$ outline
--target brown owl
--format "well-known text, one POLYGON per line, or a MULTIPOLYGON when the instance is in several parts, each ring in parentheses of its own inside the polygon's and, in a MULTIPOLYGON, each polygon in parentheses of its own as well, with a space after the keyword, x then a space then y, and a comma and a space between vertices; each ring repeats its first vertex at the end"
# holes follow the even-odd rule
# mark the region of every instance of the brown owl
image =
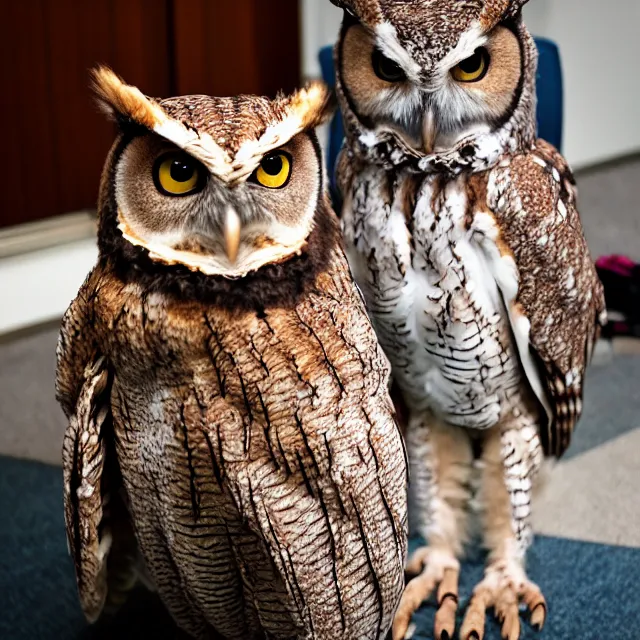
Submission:
POLYGON ((316 85, 285 98, 191 96, 153 101, 105 68, 95 73, 97 91, 105 110, 117 121, 120 132, 105 165, 99 200, 99 260, 65 316, 58 348, 57 396, 69 420, 63 449, 66 527, 84 613, 93 622, 105 608, 116 607, 139 580, 157 591, 180 627, 195 638, 382 639, 389 629, 402 592, 407 536, 405 455, 388 393, 389 369, 350 274, 341 243, 338 224, 326 200, 320 149, 313 130, 327 111, 328 94, 316 85))
POLYGON ((458 596, 459 559, 471 534, 470 518, 479 511, 488 561, 484 580, 477 586, 460 630, 461 640, 480 640, 484 637, 486 609, 494 609, 502 624, 502 637, 515 640, 520 636, 519 604, 527 606, 533 626, 542 627, 546 616, 546 600, 525 572, 525 555, 532 538, 530 505, 544 459, 563 455, 581 413, 584 375, 603 319, 604 296, 580 226, 574 181, 566 161, 548 143, 536 139, 535 94, 537 50, 520 14, 526 0, 335 0, 346 12, 336 54, 338 92, 348 137, 337 174, 344 198, 342 217, 349 259, 409 410, 407 441, 412 476, 409 511, 412 529, 429 542, 410 559, 408 569, 417 576, 408 584, 394 627, 394 640, 401 640, 418 605, 433 592, 438 592, 435 639, 449 640, 454 634, 458 596))

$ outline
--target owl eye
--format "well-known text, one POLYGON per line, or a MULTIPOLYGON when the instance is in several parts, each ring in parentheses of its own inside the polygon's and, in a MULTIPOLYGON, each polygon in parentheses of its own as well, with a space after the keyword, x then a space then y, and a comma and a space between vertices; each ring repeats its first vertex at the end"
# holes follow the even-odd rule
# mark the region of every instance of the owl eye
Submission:
POLYGON ((490 60, 488 51, 484 48, 478 48, 472 56, 462 61, 452 70, 452 74, 455 80, 466 83, 476 82, 482 79, 488 71, 490 60))
POLYGON ((203 188, 206 172, 200 163, 185 153, 173 153, 161 157, 156 163, 154 170, 154 177, 158 190, 165 195, 174 196, 183 196, 191 194, 203 188))
POLYGON ((406 75, 400 66, 394 61, 384 55, 377 47, 373 52, 372 57, 372 63, 375 74, 381 79, 387 82, 396 83, 406 80, 406 75))
POLYGON ((265 156, 253 176, 254 181, 263 186, 272 189, 276 189, 284 187, 287 183, 291 175, 292 169, 292 160, 288 153, 278 151, 265 156))

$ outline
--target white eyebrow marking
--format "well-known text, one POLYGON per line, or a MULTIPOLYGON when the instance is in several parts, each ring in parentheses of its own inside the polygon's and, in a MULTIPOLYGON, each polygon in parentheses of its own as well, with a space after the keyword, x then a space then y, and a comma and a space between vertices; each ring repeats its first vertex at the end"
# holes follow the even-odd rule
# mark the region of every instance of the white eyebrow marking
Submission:
POLYGON ((390 22, 383 22, 376 26, 375 32, 376 36, 376 43, 384 55, 398 63, 403 69, 409 78, 415 81, 419 79, 421 69, 419 65, 402 46, 398 38, 396 29, 390 22))
POLYGON ((447 73, 458 64, 462 61, 472 56, 477 48, 482 46, 487 43, 489 38, 482 28, 477 20, 467 31, 463 33, 457 45, 445 56, 440 60, 439 65, 443 73, 447 73))

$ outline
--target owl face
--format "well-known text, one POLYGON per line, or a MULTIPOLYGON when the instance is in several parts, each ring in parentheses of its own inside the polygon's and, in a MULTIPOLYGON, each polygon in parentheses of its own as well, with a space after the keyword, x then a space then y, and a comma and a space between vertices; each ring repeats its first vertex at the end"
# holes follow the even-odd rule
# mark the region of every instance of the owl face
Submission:
POLYGON ((509 112, 520 83, 522 64, 520 44, 514 32, 503 26, 498 26, 487 34, 478 33, 462 41, 441 59, 436 60, 426 68, 409 63, 405 56, 389 51, 376 35, 358 23, 348 27, 344 36, 340 58, 344 87, 351 99, 355 111, 362 120, 393 131, 411 147, 426 154, 451 148, 461 139, 473 133, 488 131, 497 126, 509 112))
POLYGON ((519 106, 527 108, 526 118, 531 116, 530 102, 522 100, 522 94, 531 89, 533 63, 531 42, 519 18, 519 10, 526 0, 419 0, 409 3, 392 0, 335 0, 347 10, 337 51, 339 91, 350 120, 355 120, 359 129, 375 133, 377 140, 391 136, 417 156, 447 153, 463 141, 494 133, 510 120, 519 106))
POLYGON ((324 195, 321 156, 313 128, 324 115, 328 97, 323 87, 313 87, 294 96, 273 101, 255 97, 219 98, 192 96, 155 102, 125 84, 110 71, 100 70, 96 75, 99 96, 111 115, 122 123, 125 133, 135 124, 135 132, 113 160, 113 168, 104 175, 114 182, 112 191, 117 213, 117 226, 125 241, 147 249, 150 259, 169 264, 180 264, 209 275, 239 277, 266 264, 284 260, 302 248, 311 230, 316 210, 324 195))

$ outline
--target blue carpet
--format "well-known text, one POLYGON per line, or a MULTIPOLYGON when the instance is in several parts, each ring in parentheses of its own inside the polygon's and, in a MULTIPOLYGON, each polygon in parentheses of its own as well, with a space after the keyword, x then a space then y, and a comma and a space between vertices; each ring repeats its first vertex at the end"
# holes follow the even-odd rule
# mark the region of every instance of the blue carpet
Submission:
MULTIPOLYGON (((141 591, 116 618, 91 629, 87 628, 78 605, 72 566, 66 548, 62 510, 62 477, 58 468, 0 457, 0 638, 10 640, 116 639, 121 640, 148 638, 163 640, 177 637, 175 628, 155 597, 141 591)), ((640 549, 619 548, 550 538, 538 538, 531 552, 529 566, 531 578, 539 583, 549 602, 549 619, 543 634, 536 634, 527 627, 523 639, 558 640, 640 640, 640 549)), ((462 569, 461 604, 465 605, 475 583, 482 577, 481 563, 469 563, 462 569)), ((434 608, 427 603, 415 618, 419 625, 418 640, 431 638, 434 608)), ((499 629, 489 622, 487 640, 500 639, 499 629)))

